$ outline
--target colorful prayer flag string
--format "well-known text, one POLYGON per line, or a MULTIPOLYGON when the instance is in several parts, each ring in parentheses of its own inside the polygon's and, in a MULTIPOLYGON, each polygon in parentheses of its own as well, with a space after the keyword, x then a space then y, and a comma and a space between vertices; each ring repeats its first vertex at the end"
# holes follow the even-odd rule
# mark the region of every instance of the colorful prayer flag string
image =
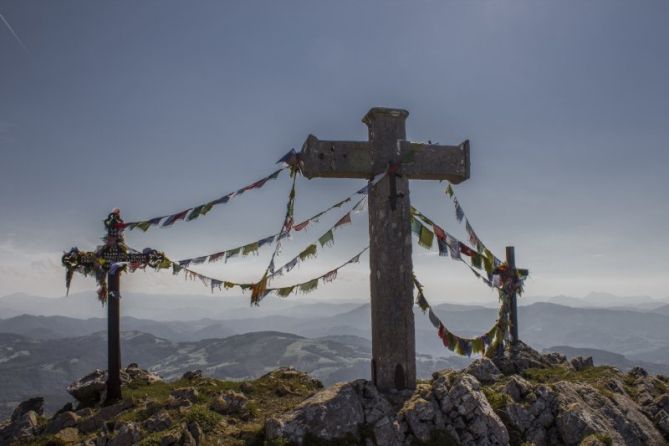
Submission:
POLYGON ((272 273, 268 277, 270 281, 277 276, 281 275, 285 272, 290 272, 296 265, 305 261, 310 258, 316 257, 319 244, 321 249, 332 246, 334 243, 334 232, 342 226, 351 223, 351 216, 355 209, 361 209, 361 203, 364 202, 367 197, 366 196, 361 199, 348 211, 331 227, 314 242, 309 245, 296 256, 277 269, 272 273))
POLYGON ((413 281, 417 292, 416 303, 427 316, 431 324, 437 331, 438 335, 442 341, 443 345, 451 351, 464 356, 471 356, 471 354, 479 354, 488 356, 497 351, 503 343, 505 337, 508 330, 508 307, 503 299, 498 319, 492 327, 485 333, 479 337, 471 338, 460 337, 449 330, 436 314, 424 295, 424 290, 423 286, 414 275, 413 281))
POLYGON ((282 163, 284 166, 265 177, 248 185, 209 202, 192 207, 186 209, 173 214, 165 215, 144 220, 124 223, 124 228, 131 230, 138 228, 145 232, 149 229, 154 226, 168 227, 179 221, 191 221, 207 214, 214 206, 227 203, 231 199, 240 195, 250 190, 262 188, 269 180, 277 179, 280 173, 285 169, 289 168, 294 171, 297 165, 299 156, 293 149, 281 158, 277 164, 282 163))
MULTIPOLYGON (((346 203, 351 201, 354 196, 361 194, 360 189, 356 192, 308 218, 300 223, 293 225, 288 233, 280 232, 253 242, 234 248, 217 252, 200 257, 183 259, 176 262, 181 263, 190 263, 197 259, 206 258, 206 261, 210 263, 222 260, 227 261, 227 259, 240 255, 256 254, 259 248, 270 245, 279 239, 284 239, 293 231, 300 231, 306 228, 313 223, 318 223, 321 217, 335 209, 339 208, 346 203)), ((359 200, 352 210, 358 212, 364 210, 364 203, 367 195, 365 191, 363 199, 359 200)))
MULTIPOLYGON (((486 247, 477 235, 469 221, 466 217, 465 213, 455 193, 451 184, 449 184, 446 189, 445 192, 453 202, 457 220, 460 224, 464 220, 465 224, 465 228, 468 234, 469 240, 472 246, 474 246, 479 253, 485 252, 488 250, 486 247)), ((493 255, 493 265, 497 266, 503 262, 493 255)))
POLYGON ((216 288, 221 290, 221 285, 225 290, 237 287, 244 291, 251 290, 258 293, 258 299, 251 304, 258 305, 263 298, 270 294, 275 294, 281 297, 286 297, 295 292, 308 293, 314 291, 318 286, 319 282, 326 283, 330 283, 338 277, 338 271, 350 264, 358 263, 362 254, 368 250, 370 246, 367 246, 350 259, 325 273, 317 277, 304 282, 282 287, 268 288, 266 279, 263 284, 240 283, 207 276, 182 266, 175 262, 172 262, 173 274, 177 274, 184 273, 186 279, 194 280, 198 279, 208 288, 210 288, 212 293, 216 288))

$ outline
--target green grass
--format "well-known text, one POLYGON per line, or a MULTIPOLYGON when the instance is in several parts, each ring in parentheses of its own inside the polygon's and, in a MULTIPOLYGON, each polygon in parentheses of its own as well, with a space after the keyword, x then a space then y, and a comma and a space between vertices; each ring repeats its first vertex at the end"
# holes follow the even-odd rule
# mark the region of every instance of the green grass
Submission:
POLYGON ((508 402, 508 396, 504 393, 497 391, 491 387, 483 387, 482 390, 488 401, 493 409, 497 411, 505 408, 508 402))
POLYGON ((542 369, 538 368, 531 368, 523 371, 522 376, 532 382, 546 384, 554 383, 560 381, 578 382, 580 383, 595 384, 607 378, 619 377, 619 373, 612 367, 606 366, 590 367, 581 371, 577 371, 561 367, 555 367, 542 369))
POLYGON ((217 426, 223 417, 219 414, 210 410, 205 404, 196 404, 188 410, 183 418, 186 423, 197 422, 205 433, 206 434, 212 432, 217 426))

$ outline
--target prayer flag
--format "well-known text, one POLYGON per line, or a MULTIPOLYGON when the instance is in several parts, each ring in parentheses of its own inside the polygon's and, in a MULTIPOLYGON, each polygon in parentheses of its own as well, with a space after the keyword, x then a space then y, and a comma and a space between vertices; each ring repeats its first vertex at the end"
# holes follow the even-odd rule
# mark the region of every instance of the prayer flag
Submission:
POLYGON ((179 220, 183 220, 191 209, 190 208, 188 209, 180 212, 176 214, 174 214, 170 216, 163 222, 162 226, 164 227, 169 226, 173 224, 177 221, 179 220))
POLYGON ((421 225, 420 233, 418 243, 423 247, 427 249, 431 248, 433 243, 434 235, 427 227, 421 225))
POLYGON ((349 211, 345 216, 344 216, 336 223, 334 227, 336 228, 343 225, 351 223, 351 215, 349 211))
POLYGON ((334 243, 333 231, 331 229, 327 232, 318 239, 319 242, 322 247, 327 245, 330 246, 334 243))
POLYGON ((303 293, 308 293, 316 289, 318 285, 318 279, 313 279, 310 281, 299 285, 299 290, 303 293))

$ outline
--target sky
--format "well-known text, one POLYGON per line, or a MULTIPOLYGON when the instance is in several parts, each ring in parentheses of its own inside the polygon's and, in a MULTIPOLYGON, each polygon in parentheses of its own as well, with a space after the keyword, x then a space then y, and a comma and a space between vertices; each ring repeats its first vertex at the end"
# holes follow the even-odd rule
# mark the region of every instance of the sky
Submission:
MULTIPOLYGON (((365 140, 368 134, 360 119, 374 105, 408 109, 407 138, 453 145, 471 140, 471 178, 454 189, 479 237, 502 258, 505 245, 515 245, 517 263, 532 273, 526 284, 526 295, 585 295, 592 291, 668 298, 668 270, 669 166, 669 3, 665 1, 387 1, 162 1, 68 2, 0 0, 0 93, 0 296, 16 292, 62 297, 65 290, 60 255, 72 246, 94 249, 103 233, 102 219, 116 206, 127 221, 168 214, 220 197, 272 172, 278 158, 313 134, 322 139, 365 140)), ((157 248, 175 259, 206 254, 238 246, 278 232, 290 184, 285 174, 262 189, 248 193, 195 221, 125 236, 130 246, 157 248)), ((461 264, 414 246, 414 268, 429 297, 438 302, 492 302, 497 298, 461 264)), ((366 213, 335 234, 335 246, 282 280, 285 285, 324 273, 368 244, 366 213)), ((363 186, 361 180, 297 179, 296 219, 305 218, 363 186)), ((439 181, 412 181, 411 203, 462 239, 467 238, 439 181)), ((340 273, 339 279, 309 295, 308 299, 369 299, 368 256, 340 273)), ((139 292, 207 294, 201 284, 149 270, 124 277, 123 286, 139 292)), ((272 250, 260 254, 201 270, 217 277, 241 281, 259 278, 272 250)), ((285 245, 280 258, 287 260, 319 236, 341 216, 335 213, 285 245)), ((96 286, 91 278, 75 277, 73 291, 92 290, 96 286)))

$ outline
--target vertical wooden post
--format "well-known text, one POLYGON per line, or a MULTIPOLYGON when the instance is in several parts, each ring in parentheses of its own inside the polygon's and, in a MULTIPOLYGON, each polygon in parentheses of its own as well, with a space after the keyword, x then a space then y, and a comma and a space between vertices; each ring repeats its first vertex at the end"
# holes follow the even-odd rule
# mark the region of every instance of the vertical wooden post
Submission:
MULTIPOLYGON (((517 298, 515 290, 509 297, 510 301, 510 318, 511 328, 510 326, 511 341, 512 345, 516 345, 519 339, 518 332, 518 321, 517 298)), ((506 261, 511 273, 515 276, 515 250, 513 246, 506 246, 506 261)))
POLYGON ((107 393, 105 403, 112 403, 122 399, 120 371, 121 365, 120 324, 120 278, 121 272, 118 268, 116 271, 108 273, 108 297, 107 301, 108 311, 108 366, 107 393))
MULTIPOLYGON (((370 273, 372 333, 372 380, 380 390, 403 389, 414 389, 416 384, 414 315, 413 310, 412 248, 408 178, 399 172, 391 173, 378 182, 369 192, 370 273)), ((406 140, 405 123, 408 113, 404 110, 380 108, 372 108, 363 120, 369 130, 369 140, 373 172, 383 172, 391 165, 396 166, 400 161, 399 140, 406 140)))

